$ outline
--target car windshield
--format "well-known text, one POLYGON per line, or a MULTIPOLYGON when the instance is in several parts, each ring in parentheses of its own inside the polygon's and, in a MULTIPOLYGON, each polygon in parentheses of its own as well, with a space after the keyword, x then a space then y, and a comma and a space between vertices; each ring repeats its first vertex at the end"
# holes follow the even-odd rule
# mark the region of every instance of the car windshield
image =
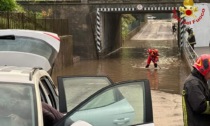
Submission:
POLYGON ((55 59, 57 54, 57 53, 55 49, 47 43, 45 41, 38 39, 28 37, 16 36, 15 35, 15 39, 1 39, 0 42, 0 51, 10 51, 23 52, 35 54, 42 56, 43 56, 47 59, 48 59, 51 64, 55 59))
POLYGON ((1 126, 14 126, 12 125, 19 126, 37 126, 37 119, 36 106, 36 102, 34 94, 35 94, 34 89, 35 89, 33 85, 25 84, 12 83, 8 83, 0 82, 0 96, 1 94, 0 101, 0 120, 1 126))

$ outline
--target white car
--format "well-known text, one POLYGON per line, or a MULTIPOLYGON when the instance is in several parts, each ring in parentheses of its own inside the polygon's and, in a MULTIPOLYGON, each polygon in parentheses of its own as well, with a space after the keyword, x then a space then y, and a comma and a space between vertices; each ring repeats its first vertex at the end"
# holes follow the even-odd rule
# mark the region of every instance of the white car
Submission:
POLYGON ((0 30, 0 95, 1 93, 0 102, 0 121, 3 126, 10 126, 14 124, 17 126, 43 126, 43 119, 41 102, 45 102, 47 103, 61 112, 66 113, 65 115, 55 126, 116 126, 154 126, 152 108, 150 88, 148 80, 138 80, 114 83, 106 76, 72 76, 58 77, 58 90, 54 85, 53 81, 47 71, 49 71, 59 51, 60 41, 58 36, 54 33, 28 30, 0 30), (71 125, 71 121, 77 122, 71 125))

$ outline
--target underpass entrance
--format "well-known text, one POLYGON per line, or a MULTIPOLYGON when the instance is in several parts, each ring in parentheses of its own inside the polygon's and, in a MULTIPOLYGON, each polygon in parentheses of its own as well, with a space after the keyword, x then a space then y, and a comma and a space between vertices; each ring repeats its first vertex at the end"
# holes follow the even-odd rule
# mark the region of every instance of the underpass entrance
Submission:
MULTIPOLYGON (((118 6, 117 8, 110 7, 102 8, 97 8, 96 21, 96 30, 95 35, 96 47, 99 57, 100 58, 101 58, 121 47, 122 47, 123 43, 122 34, 121 36, 122 31, 122 27, 121 20, 120 20, 123 14, 130 14, 141 15, 140 18, 141 16, 143 22, 140 22, 145 24, 147 23, 147 19, 146 15, 152 13, 162 14, 161 13, 171 14, 171 16, 175 9, 176 10, 178 10, 178 7, 169 6, 165 6, 155 7, 147 6, 143 7, 142 5, 138 4, 136 4, 136 6, 133 5, 129 7, 118 6)), ((178 34, 176 34, 177 36, 177 44, 179 47, 180 43, 180 22, 177 22, 177 28, 178 34)), ((179 16, 179 12, 177 11, 177 12, 179 16)))
MULTIPOLYGON (((146 78, 150 80, 151 85, 151 89, 180 94, 182 90, 182 83, 186 77, 190 73, 187 65, 182 59, 179 48, 181 44, 181 39, 182 33, 181 28, 183 25, 182 23, 172 18, 174 10, 178 10, 178 7, 161 7, 155 8, 147 7, 139 9, 135 8, 129 8, 125 9, 117 8, 97 8, 97 23, 96 32, 97 30, 96 39, 98 52, 101 57, 99 61, 94 65, 98 66, 99 64, 99 69, 96 70, 98 74, 106 74, 110 76, 115 81, 121 81, 131 79, 141 79, 146 78), (128 39, 122 42, 122 37, 120 33, 122 32, 121 20, 119 19, 125 14, 142 15, 139 17, 143 17, 144 22, 142 27, 132 36, 128 39), (160 56, 158 64, 160 66, 158 70, 154 69, 153 63, 150 64, 150 69, 145 69, 147 57, 147 48, 156 48, 160 51, 160 56), (169 18, 156 18, 158 14, 162 13, 167 14, 172 16, 169 18), (172 30, 172 26, 175 22, 177 30, 176 34, 173 34, 172 30)), ((179 17, 179 12, 177 12, 177 13, 179 17)))

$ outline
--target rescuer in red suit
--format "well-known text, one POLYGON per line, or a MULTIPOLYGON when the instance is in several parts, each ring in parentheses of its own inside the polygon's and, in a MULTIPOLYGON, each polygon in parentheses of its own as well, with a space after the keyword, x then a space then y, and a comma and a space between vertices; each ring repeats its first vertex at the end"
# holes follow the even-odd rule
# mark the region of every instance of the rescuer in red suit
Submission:
POLYGON ((147 62, 147 66, 146 64, 145 68, 148 68, 152 60, 153 64, 154 62, 154 67, 157 68, 157 63, 159 59, 158 56, 159 56, 158 51, 157 49, 148 49, 147 51, 149 55, 148 54, 147 62))

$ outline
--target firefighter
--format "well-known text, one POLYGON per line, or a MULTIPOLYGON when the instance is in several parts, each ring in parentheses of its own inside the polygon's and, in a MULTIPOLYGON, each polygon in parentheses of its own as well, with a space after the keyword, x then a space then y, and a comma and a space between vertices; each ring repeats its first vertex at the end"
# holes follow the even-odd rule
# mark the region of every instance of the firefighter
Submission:
POLYGON ((157 49, 148 49, 147 52, 148 52, 147 65, 146 64, 145 68, 148 68, 152 60, 153 64, 154 62, 154 67, 157 68, 157 63, 159 59, 158 56, 159 56, 158 51, 157 49))
POLYGON ((182 95, 183 116, 184 126, 210 126, 210 102, 209 104, 210 98, 210 92, 208 87, 207 80, 210 79, 210 54, 202 54, 196 61, 193 66, 193 69, 190 74, 186 79, 184 83, 184 85, 182 95))

